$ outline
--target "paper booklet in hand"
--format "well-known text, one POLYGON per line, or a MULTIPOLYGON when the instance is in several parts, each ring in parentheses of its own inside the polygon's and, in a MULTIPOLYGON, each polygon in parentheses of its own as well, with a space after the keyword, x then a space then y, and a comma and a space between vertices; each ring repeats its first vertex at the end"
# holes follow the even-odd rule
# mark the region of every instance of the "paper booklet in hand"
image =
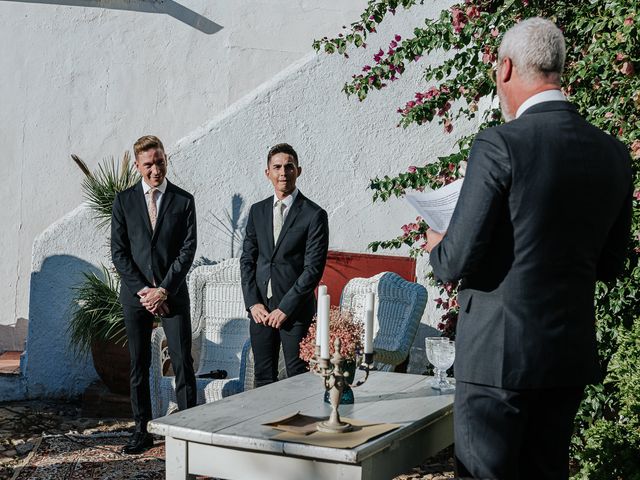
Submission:
POLYGON ((410 193, 405 196, 406 200, 416 209, 430 228, 440 233, 444 233, 447 229, 455 208, 463 181, 463 179, 459 179, 437 190, 410 193))

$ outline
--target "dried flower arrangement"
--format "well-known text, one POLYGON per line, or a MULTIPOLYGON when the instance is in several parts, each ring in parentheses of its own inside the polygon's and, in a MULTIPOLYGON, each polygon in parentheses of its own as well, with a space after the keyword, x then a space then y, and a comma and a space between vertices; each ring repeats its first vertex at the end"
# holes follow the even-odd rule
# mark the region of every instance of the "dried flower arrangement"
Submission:
MULTIPOLYGON (((334 343, 336 338, 340 338, 341 342, 341 355, 348 360, 356 360, 357 356, 361 355, 363 350, 364 329, 364 325, 362 321, 356 319, 352 311, 347 309, 341 309, 337 307, 331 307, 330 312, 329 326, 330 332, 330 353, 332 356, 335 350, 334 343)), ((315 351, 317 320, 314 316, 314 322, 312 323, 306 336, 300 343, 300 358, 308 362, 313 358, 315 351)))

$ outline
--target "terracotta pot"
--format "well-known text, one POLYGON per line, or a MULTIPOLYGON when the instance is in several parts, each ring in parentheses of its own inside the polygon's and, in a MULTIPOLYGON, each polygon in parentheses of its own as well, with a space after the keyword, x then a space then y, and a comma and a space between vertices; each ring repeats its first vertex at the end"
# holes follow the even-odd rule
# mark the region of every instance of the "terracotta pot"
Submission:
POLYGON ((111 392, 124 395, 130 395, 130 357, 127 344, 123 346, 112 341, 98 341, 91 344, 91 351, 95 369, 101 379, 111 392))

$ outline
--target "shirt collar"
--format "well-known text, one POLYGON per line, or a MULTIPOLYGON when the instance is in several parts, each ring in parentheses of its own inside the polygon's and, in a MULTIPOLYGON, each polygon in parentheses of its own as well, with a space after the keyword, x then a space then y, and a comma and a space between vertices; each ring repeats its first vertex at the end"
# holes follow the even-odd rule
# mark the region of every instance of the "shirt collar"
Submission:
POLYGON ((554 101, 566 101, 564 94, 558 89, 552 89, 543 91, 530 97, 524 102, 521 104, 516 113, 516 118, 520 117, 527 109, 537 104, 545 102, 554 101))
MULTIPOLYGON (((296 198, 299 192, 299 191, 296 187, 293 192, 282 200, 282 202, 285 206, 286 210, 287 209, 292 205, 296 198)), ((273 200, 273 204, 275 207, 275 203, 279 200, 277 196, 274 194, 273 200)))
MULTIPOLYGON (((166 190, 167 186, 168 183, 166 177, 161 184, 157 187, 157 190, 162 194, 164 194, 166 190)), ((143 179, 142 181, 142 185, 144 194, 146 195, 152 187, 147 184, 143 179)))

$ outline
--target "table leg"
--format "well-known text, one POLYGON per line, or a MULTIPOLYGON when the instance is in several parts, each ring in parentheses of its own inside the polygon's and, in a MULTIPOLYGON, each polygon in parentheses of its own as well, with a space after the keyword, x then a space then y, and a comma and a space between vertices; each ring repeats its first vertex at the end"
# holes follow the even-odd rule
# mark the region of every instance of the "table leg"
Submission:
POLYGON ((186 441, 175 439, 171 437, 166 437, 165 444, 165 456, 166 480, 195 480, 195 475, 190 475, 188 472, 188 457, 187 452, 188 446, 186 441))

